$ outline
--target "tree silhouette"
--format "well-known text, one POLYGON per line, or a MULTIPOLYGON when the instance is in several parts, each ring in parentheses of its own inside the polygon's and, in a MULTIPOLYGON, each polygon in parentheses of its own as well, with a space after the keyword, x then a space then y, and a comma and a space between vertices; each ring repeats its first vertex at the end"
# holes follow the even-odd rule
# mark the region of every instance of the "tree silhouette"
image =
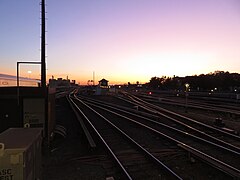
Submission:
POLYGON ((161 78, 157 77, 156 76, 151 78, 149 83, 147 83, 147 84, 150 89, 169 90, 184 90, 184 84, 188 83, 189 84, 190 84, 191 91, 209 91, 213 90, 218 91, 231 91, 229 92, 233 91, 240 90, 240 74, 236 73, 232 73, 221 71, 216 71, 213 73, 203 74, 191 76, 181 77, 170 77, 162 76, 161 78))

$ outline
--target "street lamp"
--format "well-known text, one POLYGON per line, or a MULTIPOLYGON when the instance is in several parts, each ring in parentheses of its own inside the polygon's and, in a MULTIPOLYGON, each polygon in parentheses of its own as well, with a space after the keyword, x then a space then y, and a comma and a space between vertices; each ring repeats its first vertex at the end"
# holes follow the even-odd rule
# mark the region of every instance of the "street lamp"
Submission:
POLYGON ((30 74, 33 72, 29 70, 28 72, 29 76, 29 80, 30 78, 30 74))
POLYGON ((188 96, 189 94, 188 93, 190 85, 187 83, 185 83, 185 89, 186 87, 185 92, 185 111, 187 114, 188 100, 188 96))

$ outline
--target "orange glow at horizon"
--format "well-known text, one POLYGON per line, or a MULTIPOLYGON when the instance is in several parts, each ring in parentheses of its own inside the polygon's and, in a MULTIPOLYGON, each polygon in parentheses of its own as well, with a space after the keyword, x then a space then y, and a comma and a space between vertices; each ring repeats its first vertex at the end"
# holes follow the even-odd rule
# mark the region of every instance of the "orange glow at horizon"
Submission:
MULTIPOLYGON (((205 74, 219 70, 240 73, 240 33, 240 0, 200 0, 196 1, 188 0, 181 1, 177 0, 164 1, 158 0, 103 0, 99 3, 99 0, 73 0, 69 1, 47 1, 47 38, 46 67, 47 81, 52 78, 68 78, 85 85, 89 80, 93 80, 93 71, 95 71, 95 84, 103 78, 109 80, 109 84, 139 83, 146 83, 153 77, 159 77, 166 76, 170 77, 177 76, 181 77, 194 75, 205 74)), ((0 7, 1 26, 0 31, 1 36, 0 53, 0 73, 12 75, 16 75, 16 61, 40 61, 39 3, 35 1, 3 0, 0 7)), ((40 66, 20 66, 20 76, 40 79, 40 66)))

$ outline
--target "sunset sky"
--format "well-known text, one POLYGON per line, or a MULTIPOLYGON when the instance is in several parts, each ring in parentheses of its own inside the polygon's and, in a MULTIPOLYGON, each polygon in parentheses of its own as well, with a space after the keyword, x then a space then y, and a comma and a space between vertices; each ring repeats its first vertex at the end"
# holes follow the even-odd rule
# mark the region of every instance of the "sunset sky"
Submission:
MULTIPOLYGON (((52 75, 56 78, 66 78, 75 79, 82 84, 86 84, 91 79, 94 71, 97 81, 103 78, 108 79, 110 84, 132 82, 138 81, 142 83, 148 82, 152 76, 181 76, 205 74, 219 70, 240 73, 240 0, 46 0, 47 34, 47 81, 52 75)), ((0 74, 16 75, 16 61, 40 61, 40 0, 0 0, 0 74)), ((36 65, 20 65, 21 76, 35 78, 40 78, 40 67, 36 65)))

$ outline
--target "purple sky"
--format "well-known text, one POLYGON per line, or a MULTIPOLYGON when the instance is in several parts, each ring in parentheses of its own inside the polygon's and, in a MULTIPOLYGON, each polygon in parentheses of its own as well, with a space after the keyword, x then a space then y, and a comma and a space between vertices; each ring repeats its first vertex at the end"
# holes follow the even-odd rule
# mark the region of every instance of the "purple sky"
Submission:
MULTIPOLYGON (((106 78, 113 84, 118 82, 123 83, 140 81, 144 83, 149 81, 151 77, 164 75, 171 76, 175 75, 182 76, 213 72, 219 70, 240 73, 240 0, 128 0, 73 0, 69 1, 57 0, 46 0, 47 6, 47 73, 49 77, 53 75, 59 77, 75 79, 83 85, 92 78, 93 70, 96 75, 96 80, 106 78)), ((39 0, 0 0, 0 32, 1 36, 0 51, 0 73, 11 74, 16 74, 16 61, 40 61, 40 11, 39 0)), ((21 67, 21 76, 28 76, 27 71, 32 70, 31 77, 40 77, 40 67, 29 65, 21 67)))

